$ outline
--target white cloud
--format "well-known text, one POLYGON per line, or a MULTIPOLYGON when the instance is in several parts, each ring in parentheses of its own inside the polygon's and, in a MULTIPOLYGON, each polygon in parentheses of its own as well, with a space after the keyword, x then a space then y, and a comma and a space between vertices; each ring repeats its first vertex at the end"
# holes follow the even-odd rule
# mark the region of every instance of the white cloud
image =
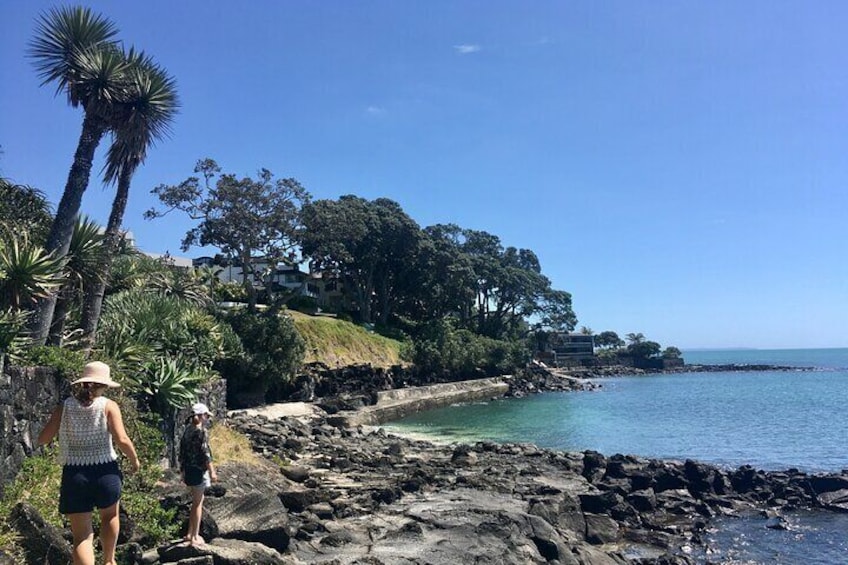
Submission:
POLYGON ((369 105, 365 110, 367 114, 374 116, 381 115, 385 113, 385 109, 381 107, 373 105, 369 105))
POLYGON ((480 45, 472 44, 461 44, 459 45, 455 45, 453 46, 457 53, 463 55, 479 52, 481 49, 480 45))

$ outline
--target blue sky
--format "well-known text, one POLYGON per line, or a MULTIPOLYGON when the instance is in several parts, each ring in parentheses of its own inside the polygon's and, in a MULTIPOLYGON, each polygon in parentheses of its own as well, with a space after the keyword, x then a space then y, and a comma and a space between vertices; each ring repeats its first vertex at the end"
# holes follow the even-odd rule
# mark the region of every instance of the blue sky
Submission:
MULTIPOLYGON (((155 204, 150 188, 186 179, 198 158, 214 157, 225 171, 247 176, 264 166, 279 176, 294 176, 318 199, 348 194, 395 199, 421 226, 448 222, 497 234, 505 245, 534 249, 555 288, 571 291, 580 323, 596 331, 639 332, 667 347, 848 347, 848 195, 848 4, 842 2, 728 1, 708 2, 412 1, 232 2, 150 0, 143 2, 90 2, 86 4, 116 22, 125 42, 147 50, 177 78, 183 105, 170 138, 154 148, 135 178, 125 223, 145 251, 180 253, 179 242, 191 223, 182 216, 147 222, 141 213, 155 204)), ((49 87, 41 87, 25 51, 39 13, 59 3, 24 0, 0 2, 0 146, 0 175, 39 188, 59 202, 83 118, 49 87)), ((94 174, 83 203, 83 211, 105 224, 113 195, 94 174)))

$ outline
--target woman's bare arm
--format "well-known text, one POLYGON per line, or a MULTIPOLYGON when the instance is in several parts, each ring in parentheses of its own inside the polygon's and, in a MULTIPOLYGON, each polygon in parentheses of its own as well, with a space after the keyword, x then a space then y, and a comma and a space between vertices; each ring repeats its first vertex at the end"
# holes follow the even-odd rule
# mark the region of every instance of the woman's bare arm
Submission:
POLYGON ((122 415, 120 409, 116 402, 109 400, 106 407, 107 419, 108 427, 116 446, 130 461, 134 473, 140 469, 140 463, 133 443, 127 434, 123 422, 122 415))
POLYGON ((62 405, 58 405, 54 410, 45 426, 39 434, 37 442, 39 446, 45 445, 51 442, 58 433, 60 425, 63 410, 62 405))

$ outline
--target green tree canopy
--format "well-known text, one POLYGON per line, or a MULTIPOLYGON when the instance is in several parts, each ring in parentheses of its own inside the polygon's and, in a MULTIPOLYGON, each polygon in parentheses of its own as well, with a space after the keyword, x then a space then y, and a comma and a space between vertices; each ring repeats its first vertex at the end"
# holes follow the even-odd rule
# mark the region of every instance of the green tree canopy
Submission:
POLYGON ((616 332, 612 331, 604 331, 595 336, 595 343, 598 347, 610 349, 616 349, 624 346, 625 342, 620 338, 616 332))
POLYGON ((149 219, 160 217, 174 210, 179 210, 200 223, 188 231, 182 243, 183 251, 195 245, 215 247, 241 268, 249 309, 254 311, 257 300, 256 283, 263 281, 262 266, 274 268, 280 263, 292 263, 299 225, 301 207, 310 201, 309 193, 293 178, 275 179, 269 170, 262 168, 255 179, 247 177, 239 178, 233 174, 221 174, 221 169, 215 161, 209 158, 198 161, 194 171, 203 177, 192 176, 176 186, 161 184, 152 190, 166 209, 162 211, 150 209, 144 216, 149 219))
POLYGON ((400 298, 401 291, 413 266, 421 241, 420 228, 401 208, 396 202, 383 198, 371 201, 352 195, 345 195, 336 200, 319 200, 303 207, 303 228, 299 234, 304 256, 309 258, 313 269, 342 279, 347 287, 352 289, 352 298, 364 323, 375 321, 375 312, 380 321, 386 322, 400 298))

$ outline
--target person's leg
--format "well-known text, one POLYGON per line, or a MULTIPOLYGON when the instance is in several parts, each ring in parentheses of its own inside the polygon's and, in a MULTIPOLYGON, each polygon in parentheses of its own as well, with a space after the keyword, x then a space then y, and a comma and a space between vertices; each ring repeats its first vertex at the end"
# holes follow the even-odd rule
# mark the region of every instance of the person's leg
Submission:
POLYGON ((73 538, 73 549, 72 556, 74 565, 95 565, 95 560, 93 542, 93 533, 91 519, 91 512, 78 513, 66 514, 69 520, 73 538))
POLYGON ((115 565, 115 551, 120 527, 119 508, 119 503, 115 503, 114 505, 100 510, 100 539, 103 555, 104 565, 115 565))
POLYGON ((199 534, 202 512, 202 508, 204 497, 204 487, 191 487, 192 498, 192 502, 190 510, 188 535, 190 544, 201 544, 206 542, 199 534))

